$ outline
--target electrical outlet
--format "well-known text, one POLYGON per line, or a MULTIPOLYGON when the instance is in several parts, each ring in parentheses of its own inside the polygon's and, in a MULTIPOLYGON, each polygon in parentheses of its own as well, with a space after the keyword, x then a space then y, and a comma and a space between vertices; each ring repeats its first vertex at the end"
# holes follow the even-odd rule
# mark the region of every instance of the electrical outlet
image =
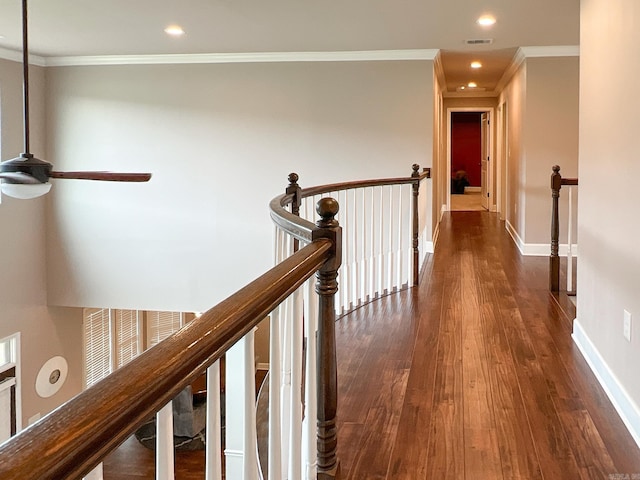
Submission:
POLYGON ((624 311, 623 334, 627 341, 631 342, 631 327, 632 317, 631 313, 626 310, 624 310, 624 311))

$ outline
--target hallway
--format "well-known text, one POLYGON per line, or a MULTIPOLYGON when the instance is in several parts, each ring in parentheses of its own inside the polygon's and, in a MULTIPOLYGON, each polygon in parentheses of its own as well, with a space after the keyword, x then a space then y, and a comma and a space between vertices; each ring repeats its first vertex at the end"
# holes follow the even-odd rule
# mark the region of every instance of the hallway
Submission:
POLYGON ((564 313, 547 291, 548 261, 546 257, 521 257, 496 215, 484 212, 451 212, 443 220, 436 254, 431 257, 420 287, 373 302, 337 322, 339 399, 338 412, 339 455, 344 479, 524 479, 598 479, 621 478, 613 474, 640 475, 640 452, 572 341, 570 324, 575 312, 564 313))

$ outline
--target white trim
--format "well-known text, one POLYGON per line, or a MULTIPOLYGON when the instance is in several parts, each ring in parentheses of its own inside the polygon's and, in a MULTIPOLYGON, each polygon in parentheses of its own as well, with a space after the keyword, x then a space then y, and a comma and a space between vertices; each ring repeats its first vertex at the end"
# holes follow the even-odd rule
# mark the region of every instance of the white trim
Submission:
POLYGON ((431 242, 433 246, 433 251, 430 253, 434 253, 435 252, 435 248, 437 244, 438 238, 439 240, 440 227, 440 223, 437 223, 436 227, 433 233, 433 241, 431 242))
POLYGON ((640 447, 640 409, 630 396, 624 387, 609 367, 589 338, 577 319, 573 321, 573 331, 572 338, 577 346, 625 425, 638 446, 640 447))
MULTIPOLYGON (((550 244, 530 244, 524 243, 521 249, 521 253, 526 256, 549 256, 550 254, 551 248, 550 244)), ((561 257, 566 257, 568 252, 568 244, 559 244, 559 251, 558 255, 561 257)), ((572 245, 572 254, 574 257, 578 257, 578 249, 577 245, 572 245)))
POLYGON ((520 47, 520 49, 525 58, 548 57, 567 57, 580 56, 580 49, 579 45, 566 45, 562 46, 530 46, 520 47))
POLYGON ((425 250, 425 253, 434 253, 434 242, 432 241, 426 241, 423 246, 425 250))
POLYGON ((235 53, 179 54, 149 55, 117 55, 83 56, 49 57, 44 59, 46 66, 77 66, 100 65, 137 65, 160 64, 200 64, 223 63, 261 63, 284 62, 324 62, 349 61, 434 60, 440 50, 434 49, 407 49, 403 50, 338 51, 334 52, 269 52, 235 53))
POLYGON ((14 377, 10 377, 0 382, 0 391, 2 391, 8 389, 13 386, 16 385, 16 381, 14 377))
POLYGON ((481 191, 481 187, 477 186, 468 186, 466 187, 465 188, 465 194, 466 192, 475 193, 480 193, 481 191))
POLYGON ((268 370, 270 369, 270 365, 269 363, 261 362, 256 364, 256 370, 268 370))
MULTIPOLYGON (((505 228, 515 243, 522 256, 550 256, 550 251, 551 249, 550 244, 528 244, 523 241, 516 230, 508 220, 505 220, 505 228)), ((563 257, 567 257, 568 248, 568 244, 559 244, 559 256, 563 257)), ((578 246, 574 244, 572 247, 572 252, 574 257, 578 257, 578 246)))
POLYGON ((524 255, 523 249, 524 247, 524 243, 520 237, 517 231, 508 220, 505 220, 505 227, 507 231, 513 240, 521 254, 524 255))
MULTIPOLYGON (((0 58, 3 59, 18 62, 22 62, 22 52, 20 51, 12 50, 0 47, 0 58)), ((38 66, 46 66, 46 59, 40 56, 29 54, 29 63, 38 66)))

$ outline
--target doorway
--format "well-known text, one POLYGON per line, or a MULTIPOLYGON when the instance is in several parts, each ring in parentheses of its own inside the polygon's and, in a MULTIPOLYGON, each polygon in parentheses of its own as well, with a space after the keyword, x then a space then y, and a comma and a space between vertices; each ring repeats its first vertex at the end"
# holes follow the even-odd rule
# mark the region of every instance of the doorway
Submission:
POLYGON ((447 108, 447 138, 448 148, 447 175, 449 179, 447 190, 447 210, 474 210, 495 211, 495 202, 494 173, 491 162, 493 155, 492 149, 493 145, 492 122, 493 108, 481 108, 483 107, 447 108))

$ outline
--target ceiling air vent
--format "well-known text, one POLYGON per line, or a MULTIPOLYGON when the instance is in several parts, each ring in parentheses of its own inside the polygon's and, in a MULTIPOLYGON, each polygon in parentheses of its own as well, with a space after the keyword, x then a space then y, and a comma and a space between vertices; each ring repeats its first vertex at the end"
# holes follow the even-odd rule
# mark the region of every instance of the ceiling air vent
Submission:
POLYGON ((464 42, 468 45, 488 45, 493 43, 493 39, 468 39, 464 42))

